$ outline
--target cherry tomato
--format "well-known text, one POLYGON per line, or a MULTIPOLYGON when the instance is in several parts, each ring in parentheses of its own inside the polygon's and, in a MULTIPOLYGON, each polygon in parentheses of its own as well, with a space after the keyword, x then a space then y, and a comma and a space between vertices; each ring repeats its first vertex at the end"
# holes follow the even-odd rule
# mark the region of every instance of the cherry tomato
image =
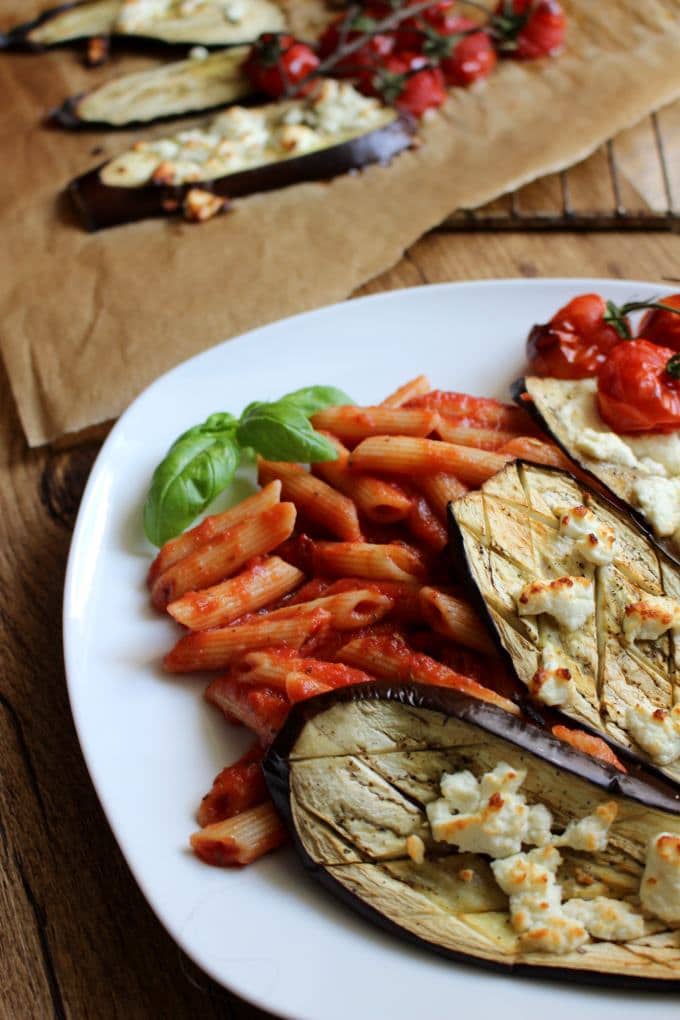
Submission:
POLYGON ((638 330, 638 335, 653 343, 659 344, 680 352, 680 293, 667 297, 661 298, 659 303, 678 309, 678 313, 656 309, 652 309, 646 313, 641 320, 638 330))
POLYGON ((456 42, 449 56, 441 60, 440 66, 448 85, 466 86, 489 75, 497 63, 497 56, 489 36, 483 30, 470 35, 466 35, 456 42))
MULTIPOLYGON (((399 51, 425 52, 432 56, 442 55, 432 52, 432 43, 438 43, 443 36, 442 43, 449 37, 468 31, 476 27, 476 23, 468 18, 453 14, 448 9, 440 10, 436 7, 426 9, 413 18, 408 19, 401 23, 395 31, 396 45, 399 51)), ((448 52, 444 49, 443 53, 448 52)))
POLYGON ((595 375, 613 348, 621 342, 621 336, 612 325, 605 321, 607 306, 603 298, 595 294, 584 294, 575 298, 557 312, 548 323, 533 326, 527 341, 527 356, 531 372, 537 375, 565 379, 578 379, 595 375))
POLYGON ((526 22, 517 35, 515 56, 519 59, 534 59, 555 54, 562 48, 566 27, 566 18, 561 6, 556 0, 540 0, 529 11, 526 22))
POLYGON ((673 349, 660 346, 641 338, 618 343, 600 369, 598 376, 598 406, 603 419, 617 432, 671 431, 680 427, 680 380, 669 373, 676 370, 668 363, 676 353, 673 349))
POLYGON ((246 74, 256 90, 274 98, 282 97, 289 89, 301 95, 306 94, 314 84, 313 79, 295 89, 296 85, 305 79, 316 70, 320 62, 318 57, 310 47, 287 34, 265 33, 253 44, 244 64, 246 74))
POLYGON ((362 76, 360 83, 361 90, 369 94, 381 96, 385 101, 403 111, 418 117, 422 116, 428 109, 440 106, 446 99, 444 77, 439 68, 428 67, 426 58, 416 53, 401 53, 389 56, 378 71, 362 76))
MULTIPOLYGON (((377 67, 394 50, 395 40, 393 35, 376 34, 367 39, 366 43, 354 52, 343 58, 333 66, 332 75, 342 77, 354 77, 363 71, 377 67)), ((326 28, 319 40, 319 51, 322 58, 328 57, 337 50, 342 39, 346 42, 353 42, 365 34, 359 26, 355 29, 350 28, 345 35, 343 29, 345 18, 344 14, 326 28)))

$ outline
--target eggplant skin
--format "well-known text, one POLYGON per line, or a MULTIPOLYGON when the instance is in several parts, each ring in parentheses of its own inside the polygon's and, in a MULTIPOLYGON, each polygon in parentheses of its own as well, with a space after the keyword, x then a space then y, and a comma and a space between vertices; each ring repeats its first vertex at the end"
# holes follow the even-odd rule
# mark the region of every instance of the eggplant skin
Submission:
POLYGON ((186 194, 193 188, 200 188, 225 198, 233 199, 283 188, 305 182, 324 181, 374 163, 385 164, 413 143, 413 123, 407 118, 399 116, 387 125, 335 145, 297 157, 267 164, 203 183, 199 182, 177 186, 146 185, 139 187, 112 187, 101 182, 100 173, 106 163, 71 181, 68 190, 88 230, 92 231, 159 216, 166 216, 179 209, 186 194))
MULTIPOLYGON (((672 950, 671 966, 663 960, 638 966, 636 974, 630 974, 615 948, 614 971, 580 968, 572 960, 570 967, 544 961, 535 953, 529 962, 502 959, 501 952, 478 955, 441 945, 406 928, 354 892, 348 882, 342 882, 308 852, 296 824, 292 784, 295 765, 311 760, 303 755, 296 757, 294 748, 308 724, 336 706, 360 702, 385 702, 403 706, 411 716, 421 711, 439 714, 449 720, 459 720, 478 728, 481 737, 499 738, 520 751, 541 759, 549 769, 555 767, 599 788, 602 793, 637 802, 634 811, 647 809, 673 816, 671 824, 678 828, 674 818, 680 818, 680 798, 672 784, 661 779, 653 784, 622 773, 572 748, 543 731, 495 707, 448 689, 416 684, 396 687, 383 680, 332 691, 295 705, 264 760, 263 770, 270 795, 291 836, 298 856, 305 870, 334 896, 367 920, 419 947, 428 949, 446 958, 476 965, 505 974, 574 981, 595 985, 669 992, 680 990, 680 972, 677 968, 677 949, 672 950)), ((363 745, 326 752, 331 757, 371 752, 363 745)), ((357 857, 346 854, 347 866, 350 870, 357 857)), ((416 747, 418 739, 415 735, 410 747, 416 747)), ((341 862, 334 871, 343 873, 341 862)), ((408 738, 403 743, 404 751, 409 747, 408 738)), ((610 943, 596 943, 607 948, 610 943)))

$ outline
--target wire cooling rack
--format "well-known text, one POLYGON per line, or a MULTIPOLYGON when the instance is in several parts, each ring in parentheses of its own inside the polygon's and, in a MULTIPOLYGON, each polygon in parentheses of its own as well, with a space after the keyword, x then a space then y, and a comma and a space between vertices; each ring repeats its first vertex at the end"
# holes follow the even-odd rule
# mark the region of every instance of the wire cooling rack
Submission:
POLYGON ((461 210, 449 217, 442 226, 452 231, 515 230, 639 230, 680 231, 680 101, 648 117, 644 121, 608 142, 585 161, 565 171, 543 178, 476 210, 461 210))

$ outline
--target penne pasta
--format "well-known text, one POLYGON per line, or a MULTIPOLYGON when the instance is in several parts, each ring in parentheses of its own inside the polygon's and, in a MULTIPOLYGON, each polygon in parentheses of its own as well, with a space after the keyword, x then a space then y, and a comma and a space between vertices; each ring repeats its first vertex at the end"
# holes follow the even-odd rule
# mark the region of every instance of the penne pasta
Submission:
POLYGON ((273 805, 269 800, 259 805, 226 820, 209 825, 194 833, 190 838, 191 847, 199 858, 209 864, 219 866, 242 866, 250 863, 267 853, 281 846, 287 838, 285 830, 277 815, 273 805))
POLYGON ((315 541, 313 545, 312 558, 313 569, 318 573, 381 580, 391 580, 406 581, 426 576, 426 568, 422 557, 417 551, 403 544, 394 543, 376 544, 357 542, 335 542, 315 541))
POLYGON ((436 632, 467 647, 488 654, 495 654, 496 649, 483 622, 471 606, 463 600, 430 586, 425 586, 420 590, 419 597, 422 613, 425 620, 436 632))
POLYGON ((433 511, 443 524, 447 524, 447 511, 448 503, 462 496, 468 491, 467 487, 453 474, 442 472, 436 472, 417 478, 417 485, 427 500, 433 511))
POLYGON ((436 553, 440 553, 446 546, 448 539, 448 534, 445 527, 434 513, 427 500, 423 495, 419 495, 414 498, 412 507, 407 520, 407 525, 412 534, 419 542, 436 553))
POLYGON ((412 650, 398 634, 381 634, 356 638, 340 648, 336 656, 339 660, 355 667, 369 669, 379 678, 406 683, 413 681, 452 688, 461 692, 496 705, 516 715, 520 712, 512 702, 469 677, 455 671, 424 654, 412 650))
POLYGON ((223 625, 275 602, 298 586, 304 579, 304 573, 275 555, 253 564, 235 577, 206 589, 188 593, 167 605, 168 613, 179 623, 193 630, 202 630, 223 625))
POLYGON ((575 466, 571 461, 556 444, 530 436, 518 436, 509 441, 502 447, 500 452, 521 459, 527 460, 539 464, 558 467, 568 471, 573 471, 575 466))
POLYGON ((206 689, 204 695, 207 701, 222 712, 229 722, 247 726, 257 736, 262 747, 269 745, 287 717, 289 706, 285 696, 279 691, 262 684, 254 685, 240 683, 233 675, 228 674, 215 678, 206 689))
POLYGON ((238 814, 267 800, 267 792, 261 765, 264 751, 259 743, 255 743, 244 755, 231 765, 221 770, 215 778, 210 791, 202 798, 197 817, 198 823, 202 827, 219 822, 238 814))
POLYGON ((209 540, 172 565, 157 578, 151 589, 151 599, 153 606, 161 610, 187 592, 205 588, 232 575, 247 562, 272 550, 292 534, 296 516, 296 508, 291 502, 277 504, 241 521, 228 530, 209 540))
POLYGON ((373 625, 385 616, 393 608, 393 600, 387 595, 368 587, 356 588, 330 595, 326 595, 308 602, 277 610, 262 618, 294 619, 301 615, 321 611, 328 614, 330 618, 330 626, 335 630, 343 631, 361 628, 373 625))
POLYGON ((330 407, 316 413, 311 420, 315 428, 330 431, 341 440, 355 443, 367 437, 379 435, 402 435, 423 437, 429 435, 438 427, 439 417, 437 412, 422 408, 360 407, 347 406, 343 407, 330 407))
POLYGON ((430 392, 432 388, 429 379, 424 375, 420 375, 406 383, 387 397, 381 402, 381 406, 390 407, 401 407, 410 400, 430 392))
POLYGON ((438 411, 443 415, 459 419, 460 425, 471 425, 476 427, 505 430, 520 434, 535 434, 536 428, 527 413, 520 408, 503 403, 495 399, 479 397, 450 391, 433 390, 424 395, 416 397, 408 402, 408 407, 424 408, 438 411))
POLYGON ((431 472, 445 472, 454 474, 464 483, 473 486, 480 485, 504 466, 513 456, 424 438, 397 436, 379 436, 363 440, 351 453, 349 463, 352 470, 365 471, 381 470, 405 476, 422 475, 431 472))
POLYGON ((260 459, 258 463, 259 478, 262 485, 279 479, 281 485, 281 491, 284 498, 293 501, 299 510, 311 521, 321 526, 332 534, 349 541, 362 539, 356 506, 348 497, 342 494, 298 465, 281 462, 270 462, 260 459))
POLYGON ((352 499, 359 511, 372 521, 385 524, 394 523, 405 518, 408 514, 411 507, 411 500, 399 485, 380 478, 354 473, 348 468, 349 451, 332 433, 323 433, 335 446, 338 452, 338 457, 336 461, 321 462, 313 466, 314 473, 331 485, 352 499))
POLYGON ((171 566, 203 544, 230 529, 239 523, 273 506, 280 501, 281 483, 275 480, 259 491, 222 513, 207 517, 198 525, 164 544, 152 563, 148 575, 148 583, 150 588, 157 578, 171 566))
MULTIPOLYGON (((342 663, 329 663, 320 659, 298 656, 289 650, 275 649, 268 649, 247 654, 237 665, 235 672, 240 681, 248 683, 262 683, 287 693, 291 683, 296 686, 299 694, 304 687, 303 683, 305 679, 329 689, 361 682, 367 682, 373 678, 361 670, 355 669, 342 663)), ((302 700, 298 695, 295 700, 302 700)))
POLYGON ((267 614, 248 621, 212 630, 191 632, 180 639, 164 659, 165 670, 174 673, 224 669, 249 650, 276 645, 282 645, 298 648, 309 638, 320 630, 330 625, 331 616, 329 612, 311 603, 304 607, 296 607, 298 612, 281 617, 277 613, 267 614))
POLYGON ((516 433, 509 431, 463 425, 457 420, 441 416, 436 430, 439 437, 445 441, 461 445, 474 447, 486 450, 497 450, 516 437, 516 433))

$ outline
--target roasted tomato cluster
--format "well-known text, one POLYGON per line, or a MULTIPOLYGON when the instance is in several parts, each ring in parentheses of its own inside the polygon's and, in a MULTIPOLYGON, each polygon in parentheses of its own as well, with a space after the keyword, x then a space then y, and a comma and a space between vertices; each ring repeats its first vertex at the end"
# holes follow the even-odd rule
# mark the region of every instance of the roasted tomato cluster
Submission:
POLYGON ((316 49, 285 34, 266 34, 255 43, 244 67, 257 90, 276 98, 286 95, 304 94, 318 74, 352 79, 360 90, 417 117, 445 102, 447 87, 468 86, 488 76, 502 57, 529 59, 554 55, 563 47, 566 21, 558 0, 503 0, 489 15, 475 20, 456 11, 455 0, 436 0, 430 4, 419 0, 370 0, 339 15, 324 31, 316 49))
POLYGON ((655 301, 634 301, 619 307, 595 294, 585 294, 577 297, 556 312, 549 322, 534 326, 526 342, 530 373, 537 375, 563 379, 581 379, 596 376, 598 381, 598 404, 601 415, 614 431, 624 433, 652 431, 670 431, 680 428, 680 293, 655 301), (629 317, 630 312, 645 311, 634 337, 629 317))

